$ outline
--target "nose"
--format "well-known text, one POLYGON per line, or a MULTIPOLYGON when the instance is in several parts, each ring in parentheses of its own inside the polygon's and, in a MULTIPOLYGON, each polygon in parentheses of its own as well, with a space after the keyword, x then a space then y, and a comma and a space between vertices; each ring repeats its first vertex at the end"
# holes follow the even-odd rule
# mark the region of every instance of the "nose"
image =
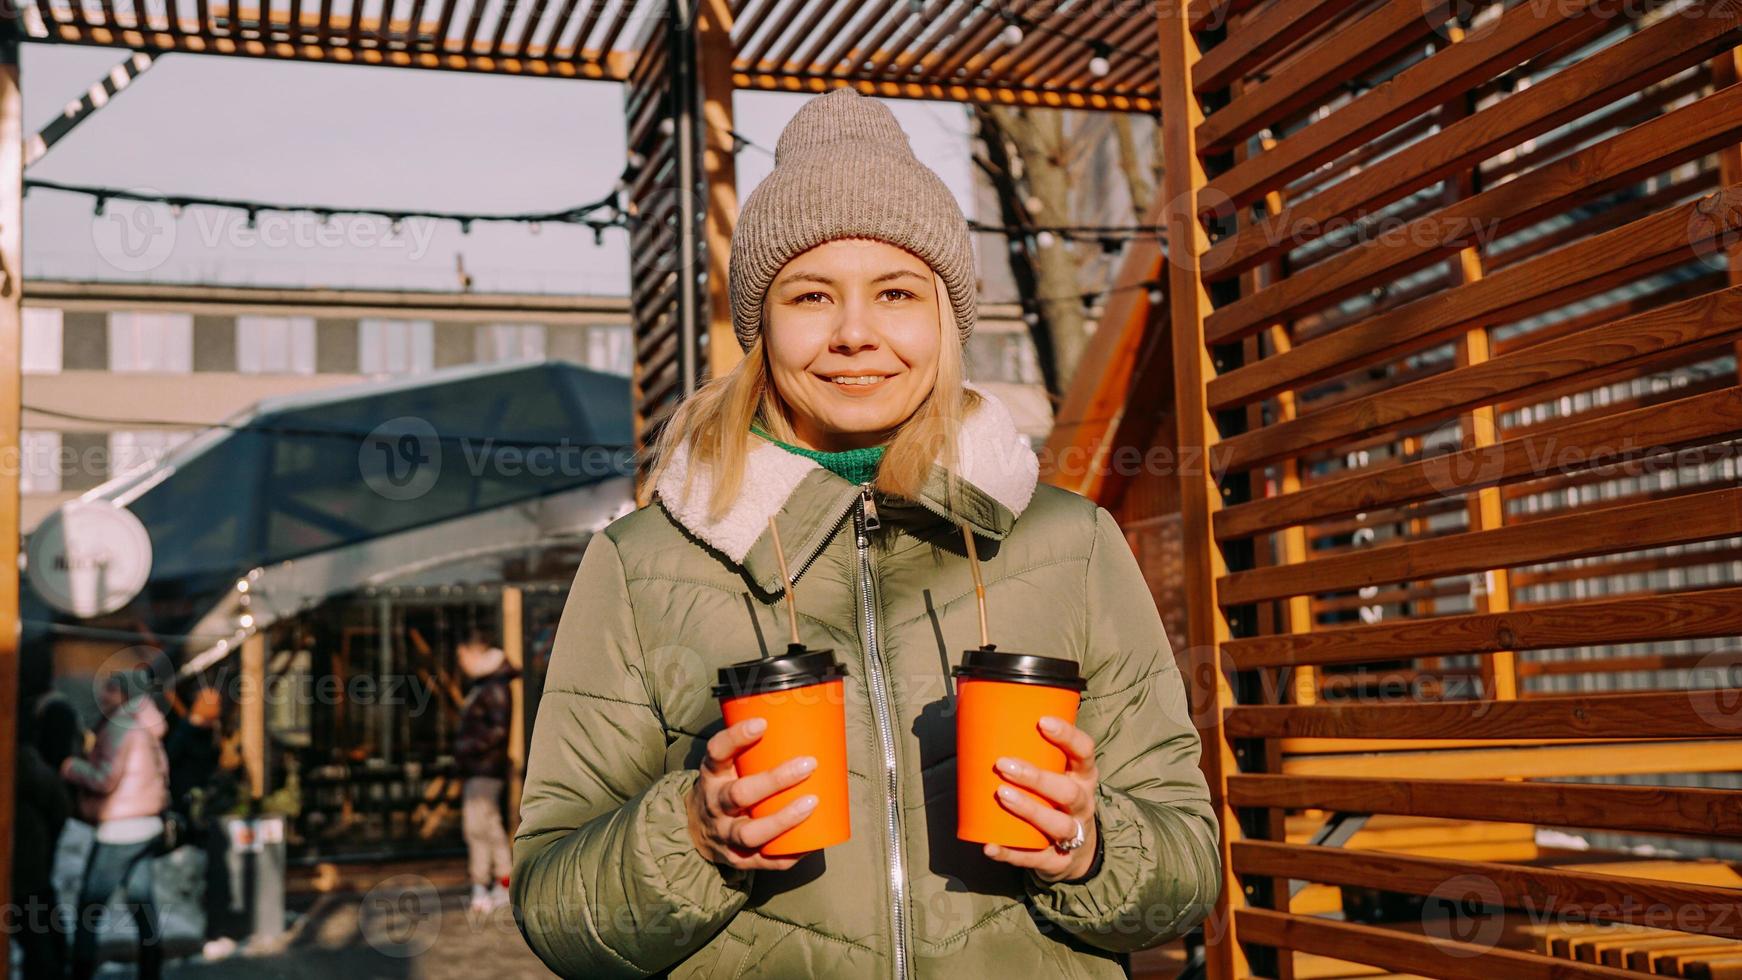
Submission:
POLYGON ((860 300, 852 299, 842 305, 830 343, 830 352, 848 354, 867 349, 877 349, 879 336, 860 300))

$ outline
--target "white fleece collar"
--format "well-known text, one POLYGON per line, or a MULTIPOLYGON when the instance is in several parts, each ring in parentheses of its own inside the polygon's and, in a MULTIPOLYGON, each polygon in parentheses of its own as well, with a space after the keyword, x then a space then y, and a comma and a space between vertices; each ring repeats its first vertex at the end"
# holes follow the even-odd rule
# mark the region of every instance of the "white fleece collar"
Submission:
MULTIPOLYGON (((666 511, 689 531, 736 563, 741 563, 767 528, 769 520, 781 511, 801 482, 813 471, 823 469, 818 462, 762 440, 756 440, 746 460, 743 486, 734 503, 719 521, 708 521, 707 506, 713 487, 713 474, 706 468, 697 470, 687 496, 682 493, 691 462, 688 444, 677 448, 654 493, 666 511)), ((987 390, 970 382, 965 386, 981 395, 981 404, 965 419, 958 445, 960 479, 1009 510, 1012 516, 1019 516, 1031 500, 1038 481, 1038 459, 1016 427, 1008 408, 987 390)))

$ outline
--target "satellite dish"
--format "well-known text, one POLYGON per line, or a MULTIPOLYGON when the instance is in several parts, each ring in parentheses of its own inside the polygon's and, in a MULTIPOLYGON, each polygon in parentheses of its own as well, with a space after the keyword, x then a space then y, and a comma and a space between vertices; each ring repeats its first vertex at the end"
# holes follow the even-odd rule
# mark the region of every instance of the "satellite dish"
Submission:
POLYGON ((145 527, 131 511, 106 499, 69 501, 45 518, 30 536, 26 553, 26 576, 39 595, 54 608, 83 619, 111 613, 127 605, 142 590, 148 579, 152 560, 151 540, 145 527))

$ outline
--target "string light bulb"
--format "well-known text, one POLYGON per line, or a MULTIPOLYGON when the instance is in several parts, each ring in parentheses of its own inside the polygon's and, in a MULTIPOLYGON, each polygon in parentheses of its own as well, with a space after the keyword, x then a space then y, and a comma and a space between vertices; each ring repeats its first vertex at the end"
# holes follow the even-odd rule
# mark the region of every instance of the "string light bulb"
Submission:
POLYGON ((1111 71, 1110 58, 1113 49, 1104 41, 1097 40, 1091 42, 1091 48, 1094 54, 1089 63, 1089 72, 1096 77, 1106 77, 1111 71))
POLYGON ((1021 43, 1024 38, 1024 32, 1021 26, 1015 23, 1011 23, 1005 27, 999 35, 999 39, 1004 45, 1013 47, 1021 43))

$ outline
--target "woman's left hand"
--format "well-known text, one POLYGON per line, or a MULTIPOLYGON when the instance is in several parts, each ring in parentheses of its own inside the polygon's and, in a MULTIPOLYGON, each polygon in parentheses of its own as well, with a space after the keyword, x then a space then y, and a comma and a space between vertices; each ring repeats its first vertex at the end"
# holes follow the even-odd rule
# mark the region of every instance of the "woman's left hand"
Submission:
POLYGON ((1076 727, 1051 716, 1040 719, 1041 735, 1064 751, 1067 762, 1064 774, 1042 770, 1026 762, 1008 757, 998 760, 997 767, 1003 778, 1057 805, 1051 807, 1009 787, 1001 787, 997 795, 1005 809, 1033 825, 1048 839, 1063 842, 1075 837, 1079 820, 1083 831, 1083 845, 1067 852, 1051 846, 1037 850, 1017 849, 994 844, 984 844, 985 856, 1008 864, 1033 870, 1038 878, 1050 882, 1082 877, 1091 867, 1096 849, 1095 799, 1098 782, 1094 739, 1076 727))

